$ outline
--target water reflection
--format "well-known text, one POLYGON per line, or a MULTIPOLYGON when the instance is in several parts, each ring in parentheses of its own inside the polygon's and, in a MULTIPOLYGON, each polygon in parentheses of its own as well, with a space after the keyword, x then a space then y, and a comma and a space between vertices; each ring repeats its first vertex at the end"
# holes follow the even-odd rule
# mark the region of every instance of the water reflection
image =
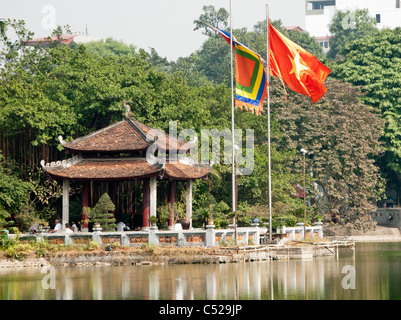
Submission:
POLYGON ((373 247, 373 251, 364 247, 357 247, 356 258, 349 249, 343 249, 339 257, 323 257, 311 260, 270 261, 246 263, 224 264, 138 266, 56 268, 56 289, 46 289, 42 287, 43 273, 35 269, 25 270, 0 270, 0 299, 5 300, 22 299, 105 300, 115 299, 186 300, 198 299, 215 300, 225 299, 229 300, 240 299, 264 300, 281 299, 400 299, 401 271, 400 244, 395 244, 384 250, 380 247, 373 247), (345 275, 342 271, 344 266, 353 266, 356 272, 356 289, 344 289, 341 282, 345 275))

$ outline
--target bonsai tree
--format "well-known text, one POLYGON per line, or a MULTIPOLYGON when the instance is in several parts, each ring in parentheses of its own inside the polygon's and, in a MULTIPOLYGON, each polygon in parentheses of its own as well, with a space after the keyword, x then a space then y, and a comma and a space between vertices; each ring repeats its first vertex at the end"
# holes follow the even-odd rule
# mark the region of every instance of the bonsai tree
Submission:
POLYGON ((195 210, 194 219, 197 220, 205 226, 209 223, 208 222, 209 218, 213 218, 211 216, 213 209, 216 204, 216 202, 213 196, 214 195, 209 195, 203 202, 199 208, 195 210), (212 208, 210 207, 212 204, 212 208))
POLYGON ((90 210, 89 215, 90 218, 93 223, 99 223, 101 227, 104 231, 115 231, 116 227, 114 214, 111 212, 115 210, 115 206, 106 192, 100 198, 97 204, 90 210))
POLYGON ((165 204, 163 205, 158 207, 157 209, 159 225, 159 228, 162 229, 166 226, 167 226, 168 219, 170 212, 171 209, 170 204, 165 204))
POLYGON ((212 215, 213 213, 214 223, 215 224, 217 229, 222 228, 227 228, 229 224, 229 219, 228 217, 231 210, 231 209, 224 201, 220 201, 213 209, 212 215))
POLYGON ((178 222, 185 220, 185 215, 184 204, 180 202, 175 202, 174 205, 174 210, 175 220, 178 222))
POLYGON ((223 201, 218 203, 212 195, 209 195, 205 200, 200 208, 195 211, 195 216, 194 218, 200 221, 204 224, 215 224, 217 228, 222 228, 227 227, 229 223, 228 218, 228 214, 230 210, 229 206, 223 201))

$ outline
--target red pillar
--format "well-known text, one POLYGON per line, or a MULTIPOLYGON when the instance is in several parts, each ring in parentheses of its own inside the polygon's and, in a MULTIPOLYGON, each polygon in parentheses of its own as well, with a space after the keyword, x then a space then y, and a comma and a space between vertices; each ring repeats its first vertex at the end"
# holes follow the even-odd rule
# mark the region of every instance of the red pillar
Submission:
POLYGON ((175 194, 176 182, 173 180, 169 182, 168 187, 168 200, 170 204, 170 214, 168 220, 168 227, 169 229, 173 229, 174 227, 174 212, 175 194))
MULTIPOLYGON (((82 205, 82 208, 90 206, 89 205, 89 182, 85 181, 82 184, 82 197, 81 201, 82 205)), ((82 211, 82 224, 81 229, 86 228, 88 228, 88 221, 89 217, 82 211)))
POLYGON ((143 182, 143 201, 142 205, 143 211, 143 220, 142 227, 149 227, 149 223, 150 203, 150 194, 149 183, 149 179, 144 179, 143 182))

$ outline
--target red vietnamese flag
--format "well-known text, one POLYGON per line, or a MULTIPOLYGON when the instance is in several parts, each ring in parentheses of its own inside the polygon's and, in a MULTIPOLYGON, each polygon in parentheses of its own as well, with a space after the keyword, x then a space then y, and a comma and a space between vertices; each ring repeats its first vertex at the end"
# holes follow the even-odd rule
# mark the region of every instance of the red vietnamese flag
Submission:
POLYGON ((317 102, 327 91, 324 82, 331 70, 320 62, 317 58, 295 43, 287 38, 277 30, 269 23, 269 56, 270 72, 272 75, 280 78, 294 91, 311 97, 313 103, 317 102))

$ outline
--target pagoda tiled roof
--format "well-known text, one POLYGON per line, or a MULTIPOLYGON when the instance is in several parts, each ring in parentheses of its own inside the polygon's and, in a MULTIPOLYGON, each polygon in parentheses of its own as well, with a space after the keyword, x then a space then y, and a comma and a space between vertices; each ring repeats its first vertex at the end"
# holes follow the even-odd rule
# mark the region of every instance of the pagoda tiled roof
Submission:
POLYGON ((108 158, 104 159, 94 158, 92 159, 81 159, 70 165, 64 165, 61 163, 52 166, 52 164, 42 165, 44 170, 53 177, 57 178, 77 180, 120 180, 138 178, 157 175, 160 171, 160 167, 155 165, 150 165, 145 158, 118 159, 108 158))
POLYGON ((182 163, 178 161, 172 162, 168 161, 164 164, 150 164, 146 158, 93 158, 87 159, 77 156, 68 160, 54 162, 46 164, 42 161, 42 168, 51 176, 56 179, 85 180, 100 180, 104 181, 111 180, 123 180, 140 179, 155 176, 159 176, 171 180, 191 180, 203 178, 207 178, 210 170, 207 168, 202 168, 194 165, 182 163))
POLYGON ((186 143, 186 141, 182 141, 170 136, 161 130, 150 127, 132 118, 128 118, 82 137, 81 137, 69 142, 61 141, 64 148, 71 152, 75 152, 86 153, 95 152, 99 153, 104 152, 108 153, 113 152, 128 152, 144 150, 156 142, 159 148, 159 149, 168 151, 170 150, 177 150, 186 143))
POLYGON ((148 148, 156 143, 160 150, 177 152, 187 141, 179 140, 165 133, 161 130, 150 127, 128 116, 126 119, 69 142, 64 142, 60 136, 61 143, 68 152, 80 154, 66 160, 46 163, 42 160, 41 164, 43 169, 47 174, 56 179, 87 180, 125 180, 138 179, 156 176, 171 180, 193 180, 207 177, 210 171, 208 167, 200 167, 190 163, 183 163, 179 161, 171 161, 167 156, 164 164, 150 162, 143 156, 148 148), (144 151, 141 156, 137 154, 130 157, 118 157, 117 153, 125 153, 133 151, 144 151), (100 153, 96 157, 94 153, 100 153))
POLYGON ((179 180, 191 180, 203 178, 207 177, 211 169, 208 168, 192 165, 182 163, 178 161, 172 162, 166 161, 164 168, 164 174, 167 178, 179 180))

